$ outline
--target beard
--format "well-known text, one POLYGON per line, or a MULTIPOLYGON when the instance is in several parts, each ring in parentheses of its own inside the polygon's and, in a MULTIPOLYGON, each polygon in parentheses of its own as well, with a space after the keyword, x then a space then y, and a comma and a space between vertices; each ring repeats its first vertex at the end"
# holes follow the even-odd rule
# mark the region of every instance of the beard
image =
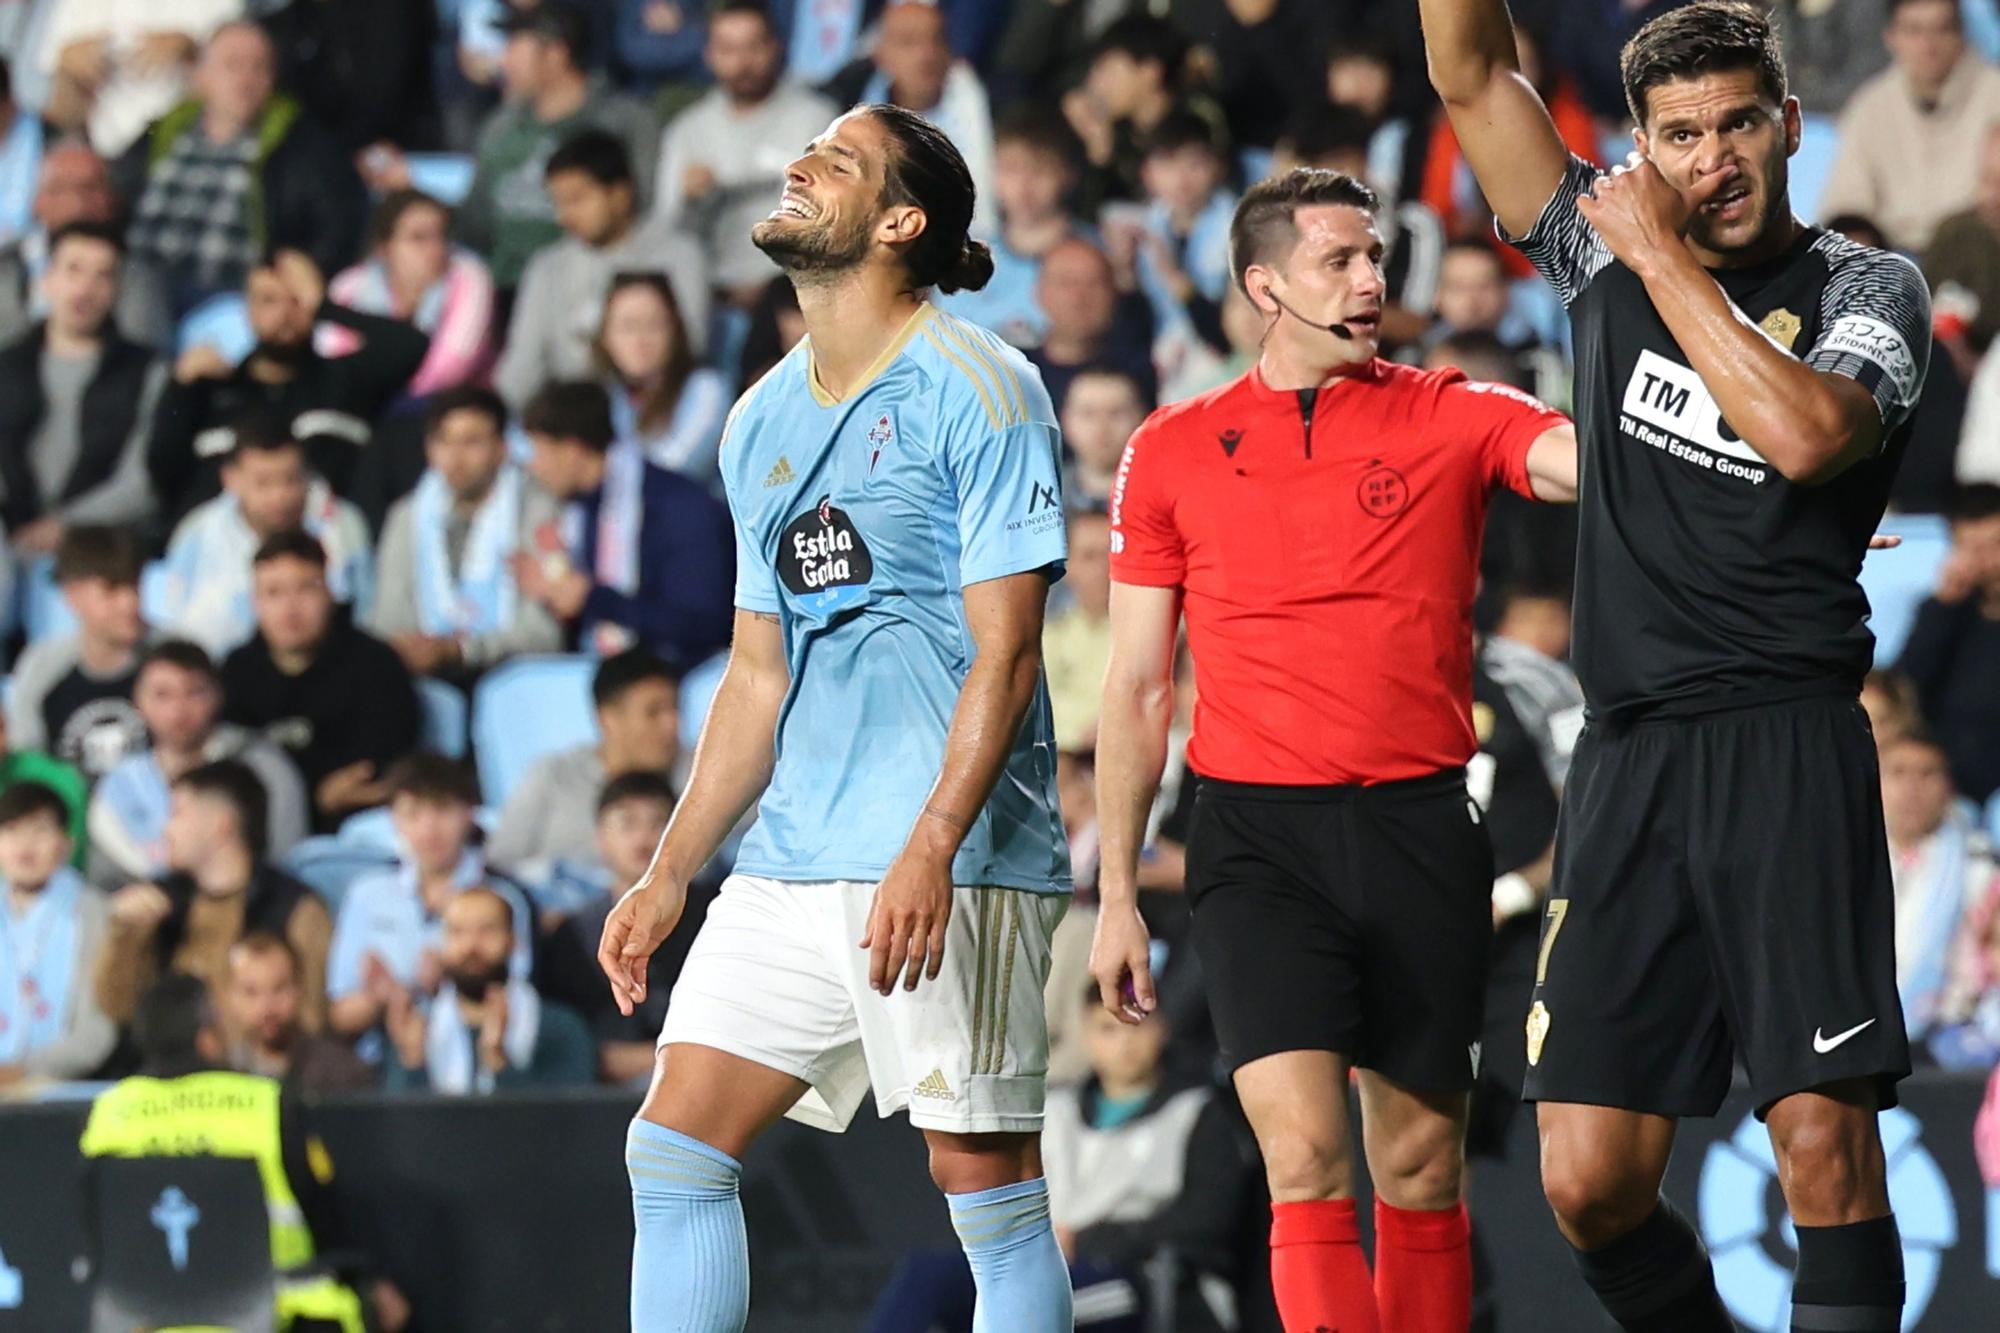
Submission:
POLYGON ((815 225, 815 221, 769 216, 754 225, 751 236, 754 245, 782 269, 795 285, 824 281, 859 266, 868 249, 867 221, 859 221, 844 225, 815 225))
POLYGON ((504 958, 489 965, 472 964, 444 969, 444 978, 452 984, 459 998, 473 1002, 482 1001, 491 987, 506 985, 510 970, 510 961, 504 958))

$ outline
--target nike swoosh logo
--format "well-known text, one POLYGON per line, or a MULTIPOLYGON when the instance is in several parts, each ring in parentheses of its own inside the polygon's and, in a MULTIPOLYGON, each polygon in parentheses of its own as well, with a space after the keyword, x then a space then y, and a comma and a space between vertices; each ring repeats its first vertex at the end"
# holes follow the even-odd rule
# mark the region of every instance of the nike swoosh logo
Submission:
POLYGON ((1823 1055, 1831 1052, 1878 1021, 1872 1018, 1830 1038, 1823 1036, 1821 1030, 1816 1028, 1813 1039, 1813 1046, 1816 1053, 1823 1055))

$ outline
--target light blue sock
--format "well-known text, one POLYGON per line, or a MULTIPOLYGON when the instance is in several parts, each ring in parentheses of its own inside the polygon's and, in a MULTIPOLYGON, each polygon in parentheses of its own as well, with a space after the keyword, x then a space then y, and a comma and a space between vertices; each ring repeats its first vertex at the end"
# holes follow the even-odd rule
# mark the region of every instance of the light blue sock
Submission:
POLYGON ((750 1301, 747 1239, 738 1190, 741 1168, 735 1159, 707 1144, 645 1120, 635 1118, 627 1134, 626 1159, 632 1189, 636 1230, 631 1295, 631 1320, 634 1333, 742 1333, 750 1301))
POLYGON ((1053 1231, 1045 1179, 1037 1179, 973 1193, 947 1195, 952 1221, 974 1276, 977 1294, 972 1333, 1072 1333, 1072 1292, 1068 1269, 1053 1231))

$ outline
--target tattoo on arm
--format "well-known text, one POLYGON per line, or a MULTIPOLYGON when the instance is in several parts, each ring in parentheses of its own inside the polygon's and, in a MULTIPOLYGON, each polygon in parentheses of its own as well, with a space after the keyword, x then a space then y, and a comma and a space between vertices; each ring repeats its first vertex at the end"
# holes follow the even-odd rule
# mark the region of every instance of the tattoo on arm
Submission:
POLYGON ((937 819, 962 832, 968 830, 970 826, 970 821, 938 806, 927 804, 923 809, 923 814, 937 819))

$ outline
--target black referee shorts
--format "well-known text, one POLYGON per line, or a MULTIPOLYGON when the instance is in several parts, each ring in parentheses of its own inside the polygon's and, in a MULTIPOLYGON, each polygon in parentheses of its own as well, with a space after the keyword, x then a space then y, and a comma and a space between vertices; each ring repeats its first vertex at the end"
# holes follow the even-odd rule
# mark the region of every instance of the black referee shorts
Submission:
POLYGON ((1369 787, 1260 786, 1201 779, 1188 838, 1186 866, 1194 943, 1206 978, 1209 1002, 1224 1058, 1232 1069, 1265 1056, 1291 1050, 1332 1050, 1414 1089, 1439 1092, 1467 1091, 1475 1079, 1491 927, 1492 850, 1481 817, 1466 792, 1462 769, 1418 779, 1369 787))
POLYGON ((1783 1096, 1846 1079, 1873 1079, 1885 1107, 1911 1066, 1896 983, 1894 903, 1875 749, 1866 714, 1852 698, 1814 698, 1695 718, 1661 718, 1613 728, 1592 722, 1577 745, 1565 792, 1551 896, 1543 918, 1533 999, 1526 1021, 1526 1098, 1610 1106, 1677 1117, 1714 1115, 1730 1087, 1733 1057, 1745 1066, 1759 1116, 1783 1096))

